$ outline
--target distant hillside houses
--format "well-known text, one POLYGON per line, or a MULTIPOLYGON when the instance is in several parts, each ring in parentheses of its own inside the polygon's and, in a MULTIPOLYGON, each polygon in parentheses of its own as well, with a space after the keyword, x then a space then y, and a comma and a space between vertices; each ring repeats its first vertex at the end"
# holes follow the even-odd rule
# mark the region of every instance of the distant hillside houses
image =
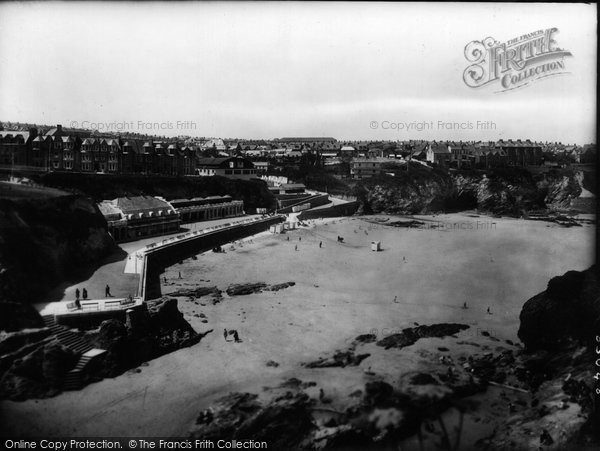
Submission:
POLYGON ((263 173, 288 167, 297 168, 304 161, 334 170, 342 165, 347 165, 357 159, 375 159, 414 160, 433 166, 452 168, 478 168, 483 169, 501 166, 525 167, 542 165, 591 164, 597 160, 595 144, 578 145, 555 142, 538 142, 527 139, 503 139, 496 141, 430 141, 426 140, 376 141, 338 140, 332 137, 286 137, 268 140, 263 139, 178 137, 171 138, 132 133, 100 133, 96 131, 30 124, 1 122, 0 127, 0 168, 15 167, 31 168, 42 171, 63 171, 120 174, 136 173, 181 176, 203 176, 217 174, 233 178, 255 177, 258 172, 263 173), (206 158, 230 159, 234 157, 246 158, 242 168, 212 166, 206 158))

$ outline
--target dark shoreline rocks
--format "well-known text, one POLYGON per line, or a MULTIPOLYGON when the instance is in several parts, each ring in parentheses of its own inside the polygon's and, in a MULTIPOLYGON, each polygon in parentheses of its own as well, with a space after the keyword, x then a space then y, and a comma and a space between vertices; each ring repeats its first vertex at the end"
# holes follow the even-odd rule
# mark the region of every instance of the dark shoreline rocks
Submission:
POLYGON ((594 265, 585 271, 569 271, 563 275, 552 278, 549 282, 546 290, 528 300, 524 305, 520 314, 520 326, 518 335, 528 351, 533 351, 541 349, 555 349, 570 339, 574 339, 588 344, 600 329, 600 287, 598 273, 598 267, 594 265))
POLYGON ((376 344, 386 349, 395 348, 401 348, 412 345, 422 338, 431 338, 433 337, 442 338, 449 335, 453 335, 461 331, 469 328, 470 326, 462 324, 448 323, 438 323, 440 324, 427 325, 423 325, 412 328, 403 329, 401 333, 392 334, 378 341, 376 344))

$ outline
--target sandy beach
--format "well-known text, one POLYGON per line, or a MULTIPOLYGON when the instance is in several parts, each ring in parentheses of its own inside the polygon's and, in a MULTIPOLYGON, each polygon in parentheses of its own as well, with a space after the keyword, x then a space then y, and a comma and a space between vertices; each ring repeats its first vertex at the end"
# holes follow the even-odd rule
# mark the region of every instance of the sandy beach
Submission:
MULTIPOLYGON (((222 301, 214 306, 209 300, 179 298, 179 308, 197 332, 212 330, 198 345, 171 353, 115 378, 92 384, 80 391, 64 393, 54 398, 19 402, 0 402, 0 428, 20 436, 185 436, 200 411, 220 396, 237 390, 261 393, 263 386, 274 386, 291 377, 317 382, 333 400, 332 407, 342 407, 349 394, 364 385, 365 370, 399 380, 414 371, 426 371, 439 357, 433 350, 444 344, 454 356, 474 351, 464 342, 478 342, 482 349, 495 349, 501 344, 479 334, 484 330, 500 341, 516 341, 520 309, 526 300, 545 289, 549 279, 570 270, 584 270, 593 263, 594 226, 565 228, 545 222, 464 214, 392 218, 380 224, 358 217, 310 221, 307 226, 279 235, 264 233, 223 247, 226 253, 207 252, 166 269, 161 279, 163 296, 183 287, 216 286, 224 291, 231 283, 260 282, 271 284, 293 281, 296 285, 280 291, 230 297, 225 294, 222 301), (371 355, 357 367, 316 369, 305 368, 300 365, 346 347, 359 334, 373 333, 379 339, 409 326, 452 321, 471 325, 454 340, 434 338, 424 339, 406 349, 386 351, 372 344, 364 346, 371 355), (402 228, 383 224, 410 219, 426 222, 422 228, 402 228), (225 342, 222 329, 237 329, 242 343, 225 342), (381 241, 382 251, 371 252, 371 241, 381 241), (272 360, 279 366, 265 365, 272 360)), ((491 424, 495 414, 493 405, 485 410, 481 424, 491 424)), ((473 441, 481 430, 473 428, 473 441)))

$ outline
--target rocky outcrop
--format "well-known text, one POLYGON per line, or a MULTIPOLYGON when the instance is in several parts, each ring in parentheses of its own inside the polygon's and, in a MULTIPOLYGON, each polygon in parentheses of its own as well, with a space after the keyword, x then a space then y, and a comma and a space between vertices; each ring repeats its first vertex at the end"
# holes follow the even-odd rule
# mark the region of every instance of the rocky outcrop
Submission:
POLYGON ((248 393, 233 393, 222 398, 215 402, 209 410, 201 412, 191 433, 192 438, 207 440, 247 440, 251 439, 257 442, 265 441, 271 449, 299 449, 301 444, 308 434, 314 427, 310 409, 310 401, 307 395, 299 392, 293 393, 289 391, 289 396, 284 396, 265 405, 257 400, 257 395, 248 393))
POLYGON ((286 282, 277 284, 269 285, 263 282, 257 282, 255 283, 232 284, 227 287, 226 292, 229 296, 245 295, 262 292, 263 291, 278 291, 295 285, 295 282, 286 282))
POLYGON ((550 280, 546 290, 530 299, 524 304, 520 316, 520 326, 518 335, 528 350, 547 349, 552 349, 570 339, 580 340, 585 342, 591 340, 600 329, 600 290, 597 267, 594 266, 584 271, 570 271, 561 276, 555 277, 550 280))
POLYGON ((22 358, 15 360, 11 366, 0 378, 0 399, 22 400, 33 397, 38 398, 52 396, 60 393, 65 375, 77 362, 78 356, 56 340, 39 347, 22 358))
POLYGON ((93 202, 85 197, 71 195, 65 195, 56 197, 40 199, 31 197, 15 200, 0 199, 0 302, 14 302, 29 303, 38 302, 49 290, 68 278, 78 274, 83 267, 90 271, 103 258, 115 250, 115 244, 107 232, 106 222, 93 202))
MULTIPOLYGON (((127 323, 114 319, 104 321, 97 330, 85 332, 85 338, 95 348, 107 351, 101 357, 88 366, 81 379, 84 384, 107 377, 114 377, 147 361, 178 349, 196 344, 211 330, 199 335, 178 311, 176 299, 165 299, 149 302, 147 311, 137 310, 127 323)), ((0 339, 0 399, 5 398, 18 400, 53 396, 61 392, 66 375, 76 364, 80 355, 61 345, 47 328, 4 334, 0 339)))
POLYGON ((435 337, 442 338, 449 335, 453 335, 469 328, 469 326, 467 325, 451 323, 439 323, 441 324, 425 325, 403 329, 402 332, 389 335, 377 342, 376 344, 386 349, 395 348, 402 348, 416 343, 419 339, 435 337))
POLYGON ((530 210, 548 209, 565 209, 569 207, 572 200, 581 194, 581 188, 576 175, 573 171, 556 172, 535 176, 520 168, 498 168, 488 171, 461 171, 449 172, 437 169, 411 167, 411 174, 398 173, 395 177, 384 176, 366 179, 355 186, 353 193, 361 203, 360 213, 421 214, 475 209, 496 214, 520 217, 530 210))
POLYGON ((10 332, 28 328, 38 328, 43 327, 43 321, 37 310, 32 305, 13 302, 0 302, 0 331, 5 331, 10 332))

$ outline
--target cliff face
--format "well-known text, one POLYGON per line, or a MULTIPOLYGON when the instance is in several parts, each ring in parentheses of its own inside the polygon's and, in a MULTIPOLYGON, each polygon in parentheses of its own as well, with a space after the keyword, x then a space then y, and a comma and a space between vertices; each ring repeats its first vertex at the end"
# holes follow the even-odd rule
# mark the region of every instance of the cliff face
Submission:
POLYGON ((106 223, 96 206, 91 200, 76 195, 66 195, 50 198, 37 198, 31 197, 15 200, 0 199, 0 301, 33 303, 39 301, 42 295, 78 270, 92 265, 109 254, 114 248, 114 243, 107 232, 106 223))
POLYGON ((394 177, 386 176, 363 180, 355 187, 354 193, 361 202, 363 213, 422 214, 446 211, 457 211, 476 208, 482 211, 511 216, 520 216, 528 211, 542 209, 566 209, 570 207, 571 201, 581 193, 581 188, 575 174, 549 174, 534 177, 526 171, 514 168, 499 169, 488 173, 460 171, 446 173, 435 169, 411 168, 412 174, 398 174, 394 177))

